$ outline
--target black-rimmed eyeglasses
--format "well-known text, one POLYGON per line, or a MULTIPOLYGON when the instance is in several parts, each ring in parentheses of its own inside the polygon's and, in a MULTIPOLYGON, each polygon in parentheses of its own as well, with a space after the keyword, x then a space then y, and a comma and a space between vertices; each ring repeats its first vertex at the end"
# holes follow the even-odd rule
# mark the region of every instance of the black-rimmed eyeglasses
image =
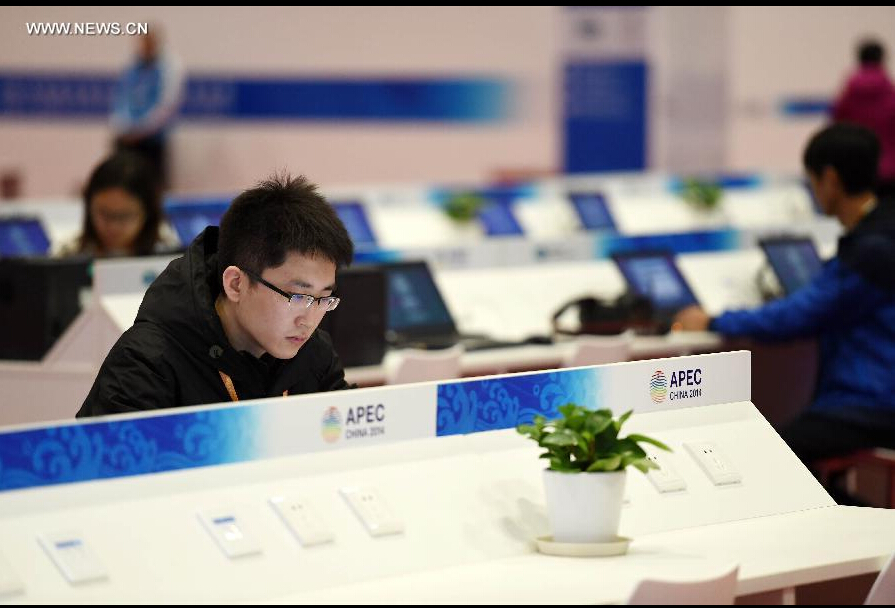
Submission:
POLYGON ((280 289, 252 271, 241 269, 249 276, 273 291, 286 298, 290 306, 296 306, 302 309, 308 309, 315 305, 314 310, 325 312, 334 310, 340 302, 340 298, 335 296, 317 297, 307 294, 291 293, 280 289))

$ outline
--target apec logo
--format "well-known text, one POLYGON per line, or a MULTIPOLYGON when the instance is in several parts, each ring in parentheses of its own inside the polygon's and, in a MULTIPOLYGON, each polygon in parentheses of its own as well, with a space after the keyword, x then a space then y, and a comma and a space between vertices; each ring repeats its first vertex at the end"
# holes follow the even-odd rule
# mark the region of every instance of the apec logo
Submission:
POLYGON ((667 381, 665 375, 661 370, 657 370, 653 375, 650 382, 650 395, 652 400, 656 403, 660 403, 665 400, 667 393, 667 381))
POLYGON ((664 372, 657 370, 652 376, 650 382, 650 396, 653 402, 662 403, 665 399, 676 400, 701 397, 703 376, 701 368, 693 368, 670 373, 670 382, 665 376, 664 372))
MULTIPOLYGON (((374 404, 349 408, 344 423, 345 430, 344 437, 348 440, 372 437, 385 434, 385 408, 384 404, 374 404)), ((335 443, 342 435, 342 416, 340 410, 336 407, 330 407, 325 410, 322 420, 322 438, 329 443, 335 443)))
POLYGON ((342 424, 340 411, 335 407, 329 407, 324 413, 322 420, 322 438, 328 443, 334 443, 341 437, 341 428, 342 424))

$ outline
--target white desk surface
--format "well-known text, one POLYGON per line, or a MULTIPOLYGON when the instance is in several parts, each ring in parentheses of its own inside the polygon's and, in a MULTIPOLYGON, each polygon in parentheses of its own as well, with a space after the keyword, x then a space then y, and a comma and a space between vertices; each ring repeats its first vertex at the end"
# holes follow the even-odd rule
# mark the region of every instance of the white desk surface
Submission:
POLYGON ((640 579, 652 577, 673 580, 697 579, 719 573, 739 563, 737 595, 749 595, 879 571, 895 548, 895 510, 832 506, 810 510, 648 535, 634 539, 626 556, 602 558, 569 558, 541 555, 533 549, 530 554, 355 584, 344 584, 327 589, 272 598, 277 603, 482 603, 539 604, 623 602, 640 579))

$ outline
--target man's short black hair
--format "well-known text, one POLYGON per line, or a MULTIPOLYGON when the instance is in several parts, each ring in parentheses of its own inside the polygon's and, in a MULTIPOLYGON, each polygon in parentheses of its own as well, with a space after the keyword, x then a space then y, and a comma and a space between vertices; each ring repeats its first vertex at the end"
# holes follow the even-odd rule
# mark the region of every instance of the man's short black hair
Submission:
POLYGON ((821 176, 825 167, 832 167, 836 170, 845 190, 849 194, 858 194, 874 189, 880 152, 880 145, 876 135, 865 127, 848 123, 837 123, 826 127, 814 135, 806 146, 803 157, 804 168, 816 176, 821 176))
POLYGON ((858 52, 858 57, 860 65, 878 65, 882 63, 884 55, 884 50, 882 44, 875 40, 866 40, 859 45, 858 52))
POLYGON ((349 265, 353 257, 353 244, 344 225, 330 204, 304 176, 293 178, 288 175, 275 175, 237 196, 221 219, 218 247, 219 278, 229 265, 260 274, 267 268, 281 266, 291 252, 314 257, 321 257, 332 262, 339 268, 349 265))

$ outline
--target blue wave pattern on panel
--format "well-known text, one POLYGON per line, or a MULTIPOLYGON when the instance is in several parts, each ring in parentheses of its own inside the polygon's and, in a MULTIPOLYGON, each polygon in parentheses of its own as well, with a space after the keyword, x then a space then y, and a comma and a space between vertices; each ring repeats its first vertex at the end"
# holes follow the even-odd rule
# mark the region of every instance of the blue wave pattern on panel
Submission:
POLYGON ((437 435, 441 436, 511 428, 522 423, 530 423, 537 414, 549 418, 557 418, 559 406, 571 402, 593 408, 600 402, 598 369, 577 369, 512 377, 439 385, 437 395, 437 435))
POLYGON ((739 248, 743 238, 742 233, 734 228, 718 230, 636 236, 623 236, 608 234, 595 236, 594 244, 595 248, 594 257, 599 258, 606 258, 617 252, 667 250, 675 254, 710 251, 730 251, 739 248))
POLYGON ((239 407, 184 414, 48 428, 6 433, 0 436, 0 491, 100 479, 121 477, 245 461, 263 453, 256 408, 239 407))
MULTIPOLYGON (((494 77, 426 78, 298 78, 260 79, 195 75, 186 81, 184 99, 180 110, 181 118, 190 120, 311 120, 491 122, 506 119, 511 114, 514 88, 508 80, 494 77)), ((34 73, 0 72, 0 117, 52 117, 61 119, 88 118, 106 120, 118 78, 108 74, 74 73, 34 73)))

